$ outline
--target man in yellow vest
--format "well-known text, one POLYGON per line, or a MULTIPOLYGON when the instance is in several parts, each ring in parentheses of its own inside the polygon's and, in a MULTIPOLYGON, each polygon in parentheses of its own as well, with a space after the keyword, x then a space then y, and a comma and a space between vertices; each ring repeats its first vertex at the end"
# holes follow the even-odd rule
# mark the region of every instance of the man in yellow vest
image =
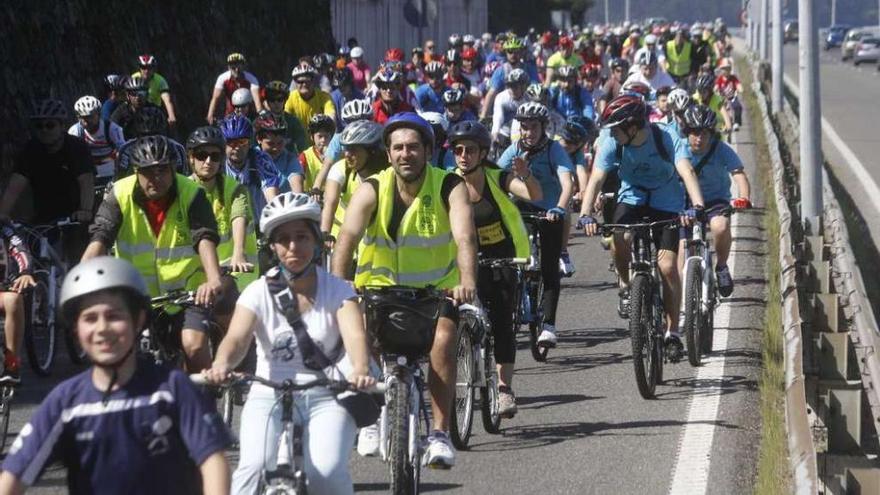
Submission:
MULTIPOLYGON (((431 125, 415 113, 403 112, 391 117, 385 125, 383 137, 391 167, 364 181, 351 198, 339 235, 332 263, 334 275, 346 277, 355 248, 363 240, 359 249, 357 271, 354 281, 356 288, 397 285, 449 289, 455 301, 467 303, 474 299, 476 291, 476 237, 471 206, 467 190, 460 177, 430 165, 428 161, 435 144, 431 125)), ((450 469, 455 463, 455 452, 448 437, 449 415, 454 393, 456 370, 455 350, 457 310, 449 304, 441 311, 430 355, 429 383, 434 423, 423 463, 431 467, 450 469)), ((359 444, 359 452, 366 454, 359 444)))
POLYGON ((678 28, 675 33, 675 37, 666 43, 665 50, 666 54, 665 63, 665 69, 677 84, 682 84, 692 71, 693 51, 693 46, 691 42, 686 39, 686 34, 683 29, 678 28))
POLYGON ((173 325, 181 328, 181 341, 188 371, 195 372, 211 366, 207 329, 208 307, 216 302, 218 307, 224 307, 224 302, 217 299, 222 295, 221 275, 217 254, 218 235, 216 219, 203 189, 184 176, 173 172, 174 155, 166 137, 158 135, 140 138, 134 143, 131 159, 136 174, 115 182, 106 195, 90 228, 91 240, 83 256, 83 261, 103 255, 113 246, 117 257, 130 261, 145 279, 151 297, 159 296, 176 289, 194 290, 196 306, 168 315, 173 325))

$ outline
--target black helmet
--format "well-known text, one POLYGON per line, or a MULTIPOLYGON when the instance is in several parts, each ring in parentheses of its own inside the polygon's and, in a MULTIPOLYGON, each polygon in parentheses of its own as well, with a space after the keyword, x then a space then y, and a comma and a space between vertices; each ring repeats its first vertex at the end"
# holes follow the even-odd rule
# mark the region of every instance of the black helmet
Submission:
POLYGON ((333 134, 337 128, 333 118, 324 114, 316 114, 310 118, 308 125, 308 131, 310 135, 321 131, 333 134))
POLYGON ((130 158, 130 162, 135 169, 139 169, 162 165, 167 165, 172 163, 173 159, 171 147, 166 137, 159 135, 138 138, 132 146, 130 158))
POLYGON ((708 74, 704 74, 697 79, 696 83, 696 87, 699 92, 707 91, 712 89, 714 87, 715 79, 712 75, 708 74))
POLYGON ((620 66, 625 74, 629 71, 630 65, 629 61, 623 58, 613 58, 610 63, 610 67, 612 71, 620 66))
POLYGON ((450 128, 447 137, 448 142, 453 146, 457 141, 466 140, 472 140, 476 142, 481 149, 488 149, 491 144, 491 135, 484 125, 477 121, 463 121, 455 124, 450 128))
POLYGON ((563 127, 559 132, 559 136, 567 142, 569 143, 581 145, 587 141, 587 130, 579 123, 572 120, 567 120, 563 127))
POLYGON ((344 68, 334 71, 333 79, 333 83, 335 87, 340 87, 344 85, 353 83, 353 74, 350 68, 346 67, 342 67, 344 68))
POLYGON ((127 78, 126 78, 124 86, 126 90, 133 92, 146 91, 146 82, 144 78, 139 74, 135 74, 127 78))
POLYGON ((717 117, 714 111, 705 105, 693 104, 686 108, 682 116, 682 129, 685 133, 690 130, 702 130, 706 129, 715 131, 717 121, 717 117))
POLYGON ((139 137, 151 135, 165 135, 167 132, 167 119, 165 114, 162 109, 152 106, 147 106, 134 114, 130 123, 127 127, 134 137, 139 137))
POLYGON ((218 147, 222 150, 225 149, 226 140, 219 128, 215 126, 202 126, 193 131, 188 138, 186 144, 187 150, 192 150, 200 146, 207 145, 213 145, 218 147))
POLYGON ((125 77, 117 74, 108 74, 104 79, 104 83, 107 90, 114 91, 118 91, 123 89, 125 77))
POLYGON ((34 101, 30 118, 33 119, 50 119, 63 120, 67 118, 67 110, 63 103, 59 100, 46 98, 34 101))
POLYGON ((599 129, 595 121, 589 118, 581 116, 575 116, 569 118, 567 122, 572 122, 577 124, 584 129, 586 133, 584 137, 585 142, 592 143, 599 137, 599 129))

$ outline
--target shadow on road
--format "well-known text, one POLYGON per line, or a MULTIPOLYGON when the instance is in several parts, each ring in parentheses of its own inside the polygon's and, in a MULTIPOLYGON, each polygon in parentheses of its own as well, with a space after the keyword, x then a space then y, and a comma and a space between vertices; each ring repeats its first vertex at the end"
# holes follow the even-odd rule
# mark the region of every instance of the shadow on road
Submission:
POLYGON ((604 396, 590 396, 579 394, 559 394, 557 395, 550 395, 530 397, 520 396, 516 399, 517 404, 520 409, 538 409, 591 400, 604 399, 604 396))
POLYGON ((656 400, 686 400, 697 397, 720 396, 747 390, 753 390, 757 388, 757 381, 742 375, 730 375, 715 379, 711 379, 691 377, 674 379, 666 381, 664 385, 674 388, 668 392, 656 394, 656 400))
MULTIPOLYGON (((450 490, 463 487, 461 484, 447 483, 434 483, 421 481, 419 485, 419 492, 429 492, 450 490)), ((354 492, 367 491, 389 491, 390 487, 388 483, 355 483, 354 484, 354 492)))

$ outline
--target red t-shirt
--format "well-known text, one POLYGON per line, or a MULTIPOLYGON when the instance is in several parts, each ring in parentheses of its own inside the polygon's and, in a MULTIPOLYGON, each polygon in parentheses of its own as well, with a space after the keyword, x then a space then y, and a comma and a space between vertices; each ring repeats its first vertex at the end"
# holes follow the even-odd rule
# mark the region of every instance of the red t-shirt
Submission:
POLYGON ((374 121, 380 124, 384 124, 392 115, 403 112, 410 112, 414 111, 413 107, 404 101, 399 100, 395 103, 390 110, 386 110, 381 99, 377 99, 373 104, 374 117, 374 121))
POLYGON ((154 235, 158 236, 166 217, 167 209, 170 203, 170 198, 167 197, 160 200, 145 200, 144 207, 147 218, 154 235))
POLYGON ((718 94, 725 96, 734 94, 739 88, 740 82, 735 75, 727 76, 721 75, 716 78, 715 85, 715 89, 718 94))

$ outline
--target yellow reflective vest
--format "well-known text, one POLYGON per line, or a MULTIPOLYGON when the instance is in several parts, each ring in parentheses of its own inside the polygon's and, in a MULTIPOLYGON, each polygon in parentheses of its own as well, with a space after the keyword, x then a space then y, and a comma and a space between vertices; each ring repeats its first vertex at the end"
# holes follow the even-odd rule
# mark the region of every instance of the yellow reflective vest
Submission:
MULTIPOLYGON (((220 266, 229 266, 232 258, 234 244, 232 236, 232 224, 231 211, 233 199, 237 191, 243 186, 230 177, 222 174, 218 177, 223 183, 218 182, 213 191, 206 190, 206 196, 211 205, 217 223, 220 242, 217 247, 218 258, 220 266)), ((245 238, 244 253, 250 262, 257 266, 257 245, 254 221, 249 205, 245 219, 247 223, 245 238)), ((236 280, 237 288, 241 291, 251 282, 257 279, 259 275, 255 267, 255 272, 247 273, 236 272, 231 274, 236 280)), ((245 197, 249 198, 248 191, 244 190, 245 197)))
POLYGON ((358 261, 354 283, 356 287, 399 285, 413 287, 423 287, 430 286, 441 289, 450 289, 459 283, 459 272, 456 259, 457 247, 452 236, 449 215, 441 196, 442 183, 448 172, 426 164, 422 186, 403 216, 395 238, 391 238, 388 229, 391 220, 396 193, 396 176, 393 168, 389 168, 375 176, 378 180, 377 208, 359 248, 358 261))
POLYGON ((675 40, 674 39, 667 42, 666 47, 666 57, 668 65, 668 73, 674 76, 679 77, 688 75, 691 69, 692 55, 692 44, 689 40, 684 42, 681 52, 677 51, 675 40))
POLYGON ((131 262, 145 279, 151 297, 162 295, 171 290, 182 289, 194 290, 206 280, 199 256, 194 247, 188 217, 189 209, 198 192, 203 189, 183 175, 175 174, 176 197, 168 207, 165 219, 158 236, 153 233, 146 215, 134 198, 135 191, 138 187, 136 174, 114 182, 113 191, 120 208, 123 220, 118 231, 115 247, 116 256, 131 262))
POLYGON ((345 160, 341 160, 333 165, 333 168, 341 167, 346 178, 346 182, 340 185, 340 192, 339 201, 336 209, 334 213, 334 220, 331 230, 331 234, 334 238, 338 238, 340 228, 343 222, 346 208, 354 192, 362 181, 359 175, 356 171, 349 171, 346 169, 347 165, 345 160))
POLYGON ((318 156, 313 146, 311 146, 302 153, 306 160, 306 163, 304 167, 304 181, 303 190, 308 193, 314 186, 314 182, 322 166, 322 160, 318 156))
POLYGON ((526 229, 519 210, 503 190, 500 184, 501 170, 489 168, 485 168, 485 173, 490 192, 495 202, 499 208, 504 226, 512 238, 515 250, 515 257, 520 258, 528 258, 530 255, 530 246, 526 229))

